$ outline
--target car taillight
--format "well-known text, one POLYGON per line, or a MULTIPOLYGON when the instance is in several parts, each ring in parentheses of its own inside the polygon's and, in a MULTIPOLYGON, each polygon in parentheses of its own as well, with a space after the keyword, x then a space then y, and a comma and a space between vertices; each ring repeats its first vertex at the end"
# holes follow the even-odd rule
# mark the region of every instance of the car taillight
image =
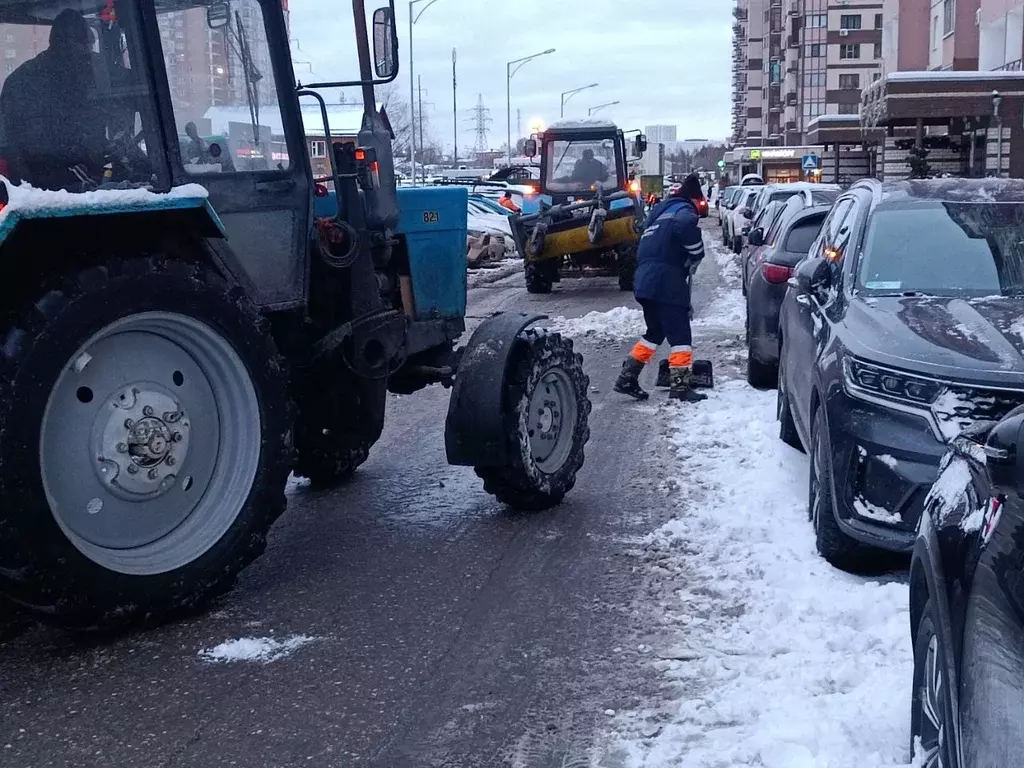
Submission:
POLYGON ((765 280, 770 283, 777 284, 784 283, 789 280, 793 271, 791 267, 774 264, 766 263, 762 265, 762 273, 765 280))

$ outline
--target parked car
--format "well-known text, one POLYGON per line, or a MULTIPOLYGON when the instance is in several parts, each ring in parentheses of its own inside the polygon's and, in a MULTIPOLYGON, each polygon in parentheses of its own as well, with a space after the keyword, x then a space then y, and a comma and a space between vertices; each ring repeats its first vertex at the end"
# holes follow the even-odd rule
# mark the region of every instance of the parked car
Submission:
MULTIPOLYGON (((763 239, 763 244, 753 250, 750 255, 747 268, 746 301, 747 379, 751 385, 760 388, 775 387, 778 381, 779 353, 779 314, 795 265, 807 256, 808 251, 818 235, 822 224, 830 209, 826 204, 806 208, 796 205, 797 198, 787 203, 783 212, 763 239)), ((751 231, 751 243, 761 242, 762 238, 756 230, 751 231)))
POLYGON ((765 184, 764 178, 760 175, 755 173, 744 174, 741 180, 741 186, 756 186, 765 184))
POLYGON ((741 194, 745 191, 741 186, 728 187, 723 196, 719 214, 720 225, 722 232, 722 240, 724 245, 730 245, 730 241, 728 235, 728 222, 732 211, 735 207, 741 194))
POLYGON ((1024 401, 1024 248, 1019 225, 1024 219, 1024 181, 959 179, 900 182, 859 181, 836 200, 806 258, 798 264, 780 313, 781 350, 778 400, 781 438, 804 448, 812 456, 808 505, 820 553, 836 566, 854 569, 874 563, 878 549, 910 552, 924 500, 948 441, 979 420, 998 419, 1024 401))
POLYGON ((774 201, 787 201, 794 197, 800 197, 805 205, 833 203, 842 191, 838 184, 820 184, 804 182, 794 182, 786 183, 769 184, 762 187, 751 208, 755 218, 764 206, 774 201))
POLYGON ((779 220, 785 208, 785 203, 777 200, 764 207, 756 215, 751 224, 746 243, 741 250, 740 264, 741 270, 741 292, 745 297, 747 292, 748 268, 748 260, 751 253, 761 246, 770 230, 779 220))
POLYGON ((729 215, 727 225, 728 240, 726 244, 730 246, 735 253, 740 253, 742 248, 743 240, 750 227, 753 215, 751 206, 758 193, 759 187, 748 187, 743 188, 729 215))
POLYGON ((914 547, 910 573, 910 624, 914 663, 911 710, 911 743, 920 740, 921 765, 961 768, 972 766, 1019 766, 1024 764, 1024 691, 1020 683, 1024 678, 1024 409, 1016 409, 999 422, 987 422, 953 440, 942 461, 940 474, 928 497, 914 547))

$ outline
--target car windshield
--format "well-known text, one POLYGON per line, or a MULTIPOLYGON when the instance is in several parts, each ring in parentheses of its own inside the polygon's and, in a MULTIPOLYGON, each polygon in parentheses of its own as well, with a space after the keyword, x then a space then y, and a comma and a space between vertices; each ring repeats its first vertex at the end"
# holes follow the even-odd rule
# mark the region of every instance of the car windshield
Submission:
POLYGON ((869 225, 859 266, 858 287, 870 294, 913 293, 943 296, 1021 295, 1024 291, 1024 203, 952 203, 917 201, 877 210, 869 225))
POLYGON ((811 203, 813 206, 822 205, 831 205, 838 197, 841 191, 837 190, 818 190, 816 189, 811 191, 811 203))
POLYGON ((106 0, 0 0, 0 38, 4 41, 0 72, 0 173, 15 182, 27 181, 39 188, 80 190, 107 181, 151 182, 154 169, 147 151, 146 135, 151 135, 150 148, 158 137, 155 115, 142 67, 144 56, 136 3, 119 3, 115 14, 106 0))
POLYGON ((581 192, 595 190, 598 185, 605 191, 612 191, 618 188, 615 142, 613 138, 601 139, 554 140, 546 145, 546 156, 548 181, 547 188, 555 192, 581 192))
POLYGON ((783 191, 771 193, 768 199, 768 202, 777 202, 775 201, 783 202, 799 194, 799 191, 794 191, 783 191))

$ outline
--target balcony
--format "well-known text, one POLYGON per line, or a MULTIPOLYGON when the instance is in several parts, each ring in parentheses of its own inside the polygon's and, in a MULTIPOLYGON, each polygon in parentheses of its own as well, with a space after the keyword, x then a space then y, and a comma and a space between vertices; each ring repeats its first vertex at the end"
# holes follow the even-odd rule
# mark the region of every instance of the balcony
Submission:
POLYGON ((1024 68, 1024 60, 1020 59, 1007 63, 1002 66, 997 68, 995 71, 1007 71, 1011 72, 1022 71, 1024 68))
POLYGON ((787 106, 796 106, 798 98, 796 92, 791 92, 786 94, 786 102, 785 102, 787 106))
POLYGON ((800 64, 799 60, 794 60, 787 65, 786 72, 790 74, 798 74, 800 70, 800 64))

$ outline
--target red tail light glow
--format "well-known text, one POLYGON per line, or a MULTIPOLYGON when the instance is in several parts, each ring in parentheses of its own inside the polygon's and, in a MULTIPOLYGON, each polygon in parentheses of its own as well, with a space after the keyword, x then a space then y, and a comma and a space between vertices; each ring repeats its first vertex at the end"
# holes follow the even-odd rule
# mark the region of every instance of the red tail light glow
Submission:
POLYGON ((762 267, 762 273, 765 280, 770 283, 777 284, 785 283, 791 276, 793 271, 791 267, 775 264, 765 263, 762 267))

